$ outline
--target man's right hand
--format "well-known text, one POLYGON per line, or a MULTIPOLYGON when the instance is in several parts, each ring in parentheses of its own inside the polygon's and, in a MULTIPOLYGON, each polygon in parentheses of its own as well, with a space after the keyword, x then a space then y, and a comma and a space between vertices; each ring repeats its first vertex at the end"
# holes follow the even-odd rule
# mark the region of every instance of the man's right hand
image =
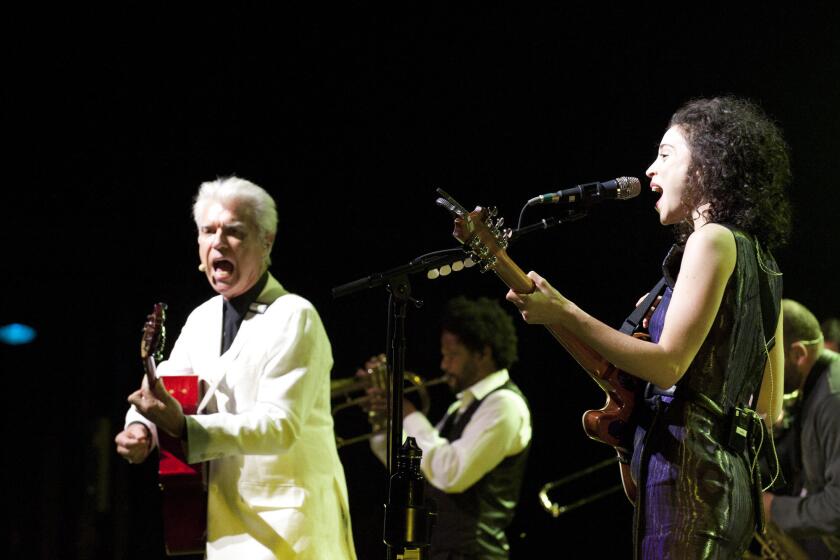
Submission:
POLYGON ((118 434, 115 439, 117 453, 125 459, 131 464, 143 463, 150 454, 152 441, 151 434, 146 426, 140 423, 132 423, 124 430, 118 434))

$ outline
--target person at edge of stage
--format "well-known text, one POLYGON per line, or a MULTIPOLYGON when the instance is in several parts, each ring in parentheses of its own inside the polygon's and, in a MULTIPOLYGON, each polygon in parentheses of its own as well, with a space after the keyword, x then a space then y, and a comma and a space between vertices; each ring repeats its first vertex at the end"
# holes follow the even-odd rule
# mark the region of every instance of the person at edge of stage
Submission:
POLYGON ((275 200, 262 188, 246 180, 233 176, 201 184, 193 209, 197 227, 200 267, 216 295, 191 312, 167 360, 159 365, 160 376, 192 370, 207 388, 197 415, 184 415, 179 403, 168 394, 160 380, 155 387, 143 386, 127 398, 131 406, 126 417, 125 428, 116 438, 117 452, 131 464, 146 460, 157 443, 158 429, 182 439, 188 462, 209 462, 206 558, 210 560, 312 559, 355 560, 345 477, 335 444, 329 386, 332 357, 331 345, 318 314, 309 301, 286 291, 268 270, 277 224, 275 200))
MULTIPOLYGON (((430 560, 501 560, 509 558, 510 546, 505 531, 512 521, 519 498, 532 436, 531 416, 527 400, 511 379, 508 369, 517 360, 517 338, 512 318, 497 301, 486 298, 471 299, 457 296, 447 302, 441 320, 440 350, 442 355, 440 367, 451 390, 456 393, 456 399, 435 426, 406 398, 403 405, 403 428, 405 436, 414 437, 422 451, 421 470, 427 481, 426 496, 435 502, 437 513, 431 536, 430 560)), ((372 409, 381 415, 385 413, 384 395, 380 388, 374 386, 367 390, 373 400, 372 409)), ((386 462, 386 435, 380 434, 371 439, 371 448, 382 462, 386 462)), ((357 375, 364 376, 367 370, 360 370, 357 375)), ((366 366, 369 370, 374 363, 369 361, 366 366)))
POLYGON ((830 317, 823 320, 824 321, 820 324, 822 332, 824 336, 824 344, 826 348, 835 352, 840 352, 840 318, 834 317, 830 317))
POLYGON ((658 148, 657 158, 646 171, 652 192, 660 195, 655 205, 661 224, 676 226, 677 242, 662 264, 667 286, 648 323, 651 341, 629 336, 595 319, 565 297, 536 272, 529 272, 536 289, 528 295, 509 291, 506 298, 516 306, 527 323, 558 325, 574 335, 620 369, 649 383, 638 405, 643 412, 635 433, 632 457, 626 457, 637 488, 634 524, 634 557, 639 558, 737 558, 746 550, 756 527, 763 528, 760 474, 754 465, 757 452, 771 437, 762 437, 782 411, 783 365, 782 333, 781 300, 782 277, 770 250, 785 241, 790 219, 785 189, 790 180, 789 153, 779 129, 755 103, 734 96, 691 100, 674 113, 658 148))
POLYGON ((782 531, 797 541, 811 559, 840 560, 840 354, 825 347, 823 334, 815 316, 801 303, 788 299, 783 299, 785 393, 799 392, 790 412, 792 418, 788 436, 792 444, 785 447, 788 454, 784 463, 790 466, 785 473, 788 485, 786 496, 777 492, 764 492, 765 516, 782 531))

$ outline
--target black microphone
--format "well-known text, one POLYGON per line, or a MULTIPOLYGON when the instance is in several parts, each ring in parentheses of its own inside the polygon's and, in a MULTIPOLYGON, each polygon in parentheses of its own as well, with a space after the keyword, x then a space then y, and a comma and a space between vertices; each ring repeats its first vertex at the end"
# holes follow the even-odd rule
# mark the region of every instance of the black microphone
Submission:
POLYGON ((532 198, 528 201, 527 206, 538 204, 553 203, 597 202, 610 199, 624 200, 638 196, 641 189, 640 180, 634 177, 620 177, 604 182, 594 182, 580 185, 552 193, 545 194, 532 198))

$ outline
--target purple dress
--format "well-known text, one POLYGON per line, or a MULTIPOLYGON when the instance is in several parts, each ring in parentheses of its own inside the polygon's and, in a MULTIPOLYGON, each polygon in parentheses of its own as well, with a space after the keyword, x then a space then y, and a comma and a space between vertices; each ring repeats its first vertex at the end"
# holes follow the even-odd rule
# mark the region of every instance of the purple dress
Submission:
MULTIPOLYGON (((636 431, 631 466, 639 491, 634 520, 635 557, 647 559, 739 558, 749 544, 756 525, 755 513, 760 494, 758 469, 751 466, 758 436, 748 439, 745 449, 738 451, 727 445, 729 417, 734 406, 747 406, 757 394, 766 359, 764 324, 775 326, 781 297, 781 276, 771 255, 760 251, 751 236, 732 229, 736 241, 737 260, 712 327, 691 365, 676 386, 664 392, 649 384, 646 401, 649 409, 636 431)), ((654 342, 659 341, 682 254, 681 249, 671 250, 663 268, 669 285, 651 319, 649 331, 654 342)))

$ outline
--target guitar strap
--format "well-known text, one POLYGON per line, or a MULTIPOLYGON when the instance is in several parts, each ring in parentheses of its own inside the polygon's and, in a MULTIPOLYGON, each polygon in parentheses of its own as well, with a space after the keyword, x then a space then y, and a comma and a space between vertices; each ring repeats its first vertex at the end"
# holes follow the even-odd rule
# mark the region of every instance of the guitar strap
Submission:
POLYGON ((650 291, 646 297, 624 321, 619 331, 630 336, 638 330, 645 316, 653 305, 655 301, 663 292, 667 284, 664 276, 650 291))

